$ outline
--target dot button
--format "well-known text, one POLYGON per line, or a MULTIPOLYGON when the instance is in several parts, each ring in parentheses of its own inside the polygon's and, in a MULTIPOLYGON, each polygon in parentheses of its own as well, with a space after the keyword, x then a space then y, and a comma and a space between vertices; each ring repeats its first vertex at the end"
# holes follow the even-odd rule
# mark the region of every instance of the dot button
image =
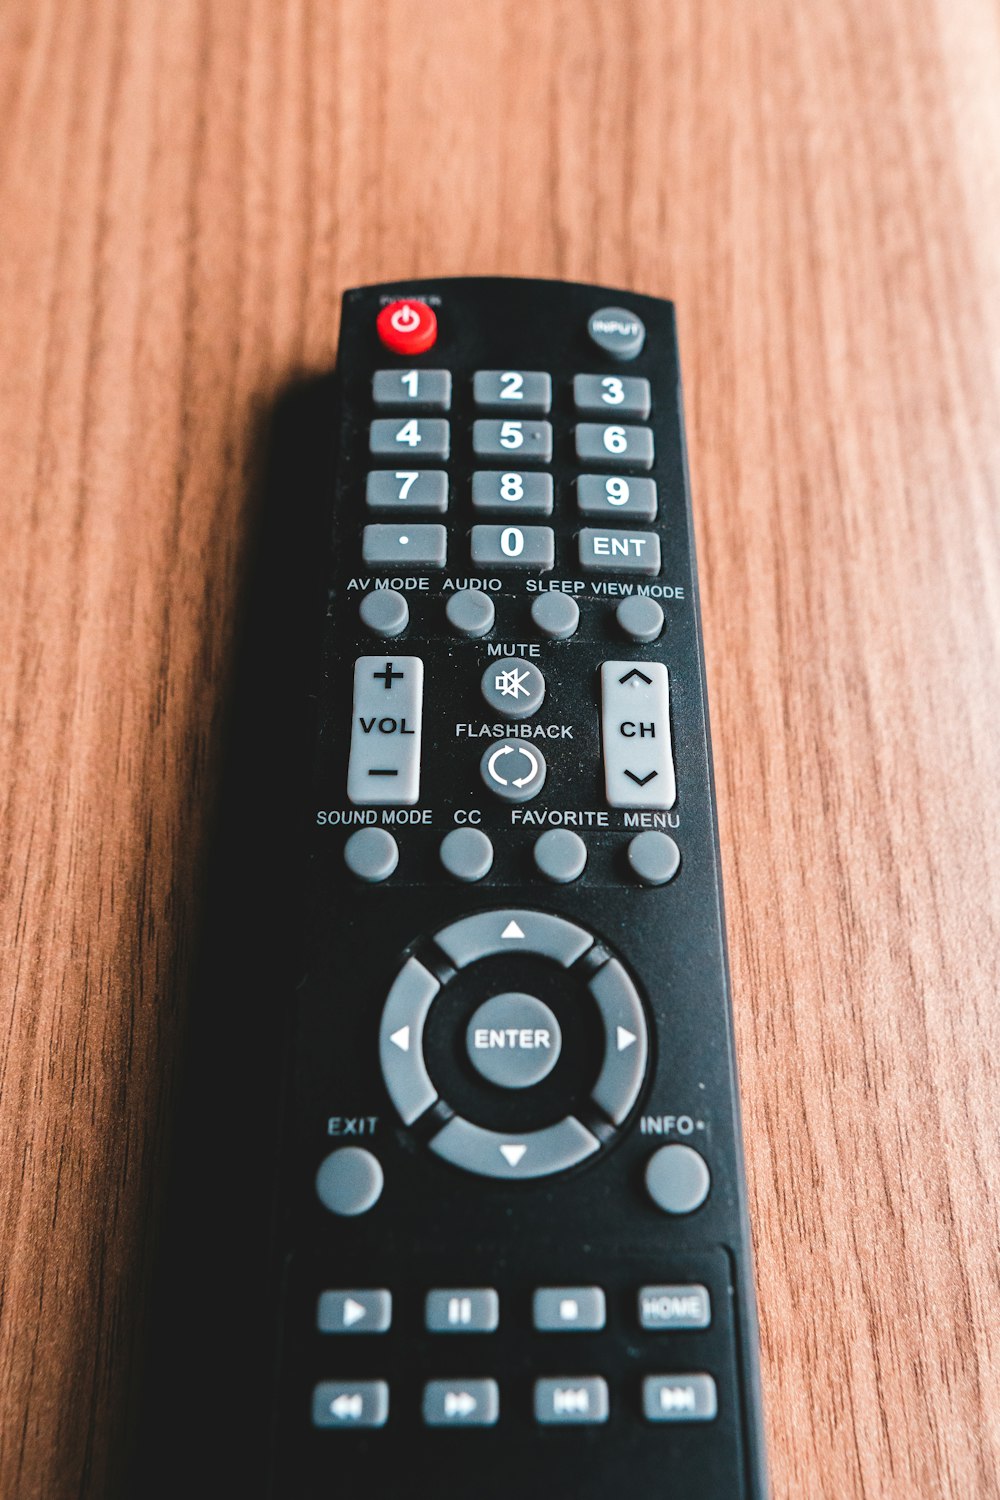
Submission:
POLYGON ((647 1164, 645 1176, 646 1188, 655 1206, 670 1215, 687 1215, 698 1209, 707 1199, 711 1182, 708 1166, 699 1153, 687 1145, 671 1144, 657 1150, 647 1164))

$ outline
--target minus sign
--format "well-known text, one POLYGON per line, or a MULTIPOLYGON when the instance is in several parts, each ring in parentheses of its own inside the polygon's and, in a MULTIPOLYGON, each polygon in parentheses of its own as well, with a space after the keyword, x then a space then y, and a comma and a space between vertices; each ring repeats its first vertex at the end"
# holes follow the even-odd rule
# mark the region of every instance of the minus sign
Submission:
POLYGON ((367 774, 370 776, 388 776, 393 777, 399 774, 398 769, 369 769, 367 774))

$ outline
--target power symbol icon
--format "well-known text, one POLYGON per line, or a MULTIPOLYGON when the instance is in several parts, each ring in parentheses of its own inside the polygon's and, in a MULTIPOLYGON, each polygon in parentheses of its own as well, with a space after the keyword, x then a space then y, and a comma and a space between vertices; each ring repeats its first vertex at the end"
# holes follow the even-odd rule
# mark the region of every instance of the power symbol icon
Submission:
POLYGON ((388 304, 379 311, 376 323, 377 333, 382 343, 395 353, 410 357, 424 352, 432 347, 437 338, 437 318, 431 307, 418 300, 401 299, 388 304))
POLYGON ((420 315, 408 304, 404 304, 392 314, 390 321, 393 328, 399 333, 411 332, 420 325, 420 315))

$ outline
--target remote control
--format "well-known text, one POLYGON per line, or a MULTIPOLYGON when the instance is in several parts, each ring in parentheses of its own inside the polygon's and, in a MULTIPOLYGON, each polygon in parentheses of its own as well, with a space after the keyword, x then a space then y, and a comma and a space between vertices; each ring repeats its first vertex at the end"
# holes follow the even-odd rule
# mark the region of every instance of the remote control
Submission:
POLYGON ((669 302, 609 289, 527 279, 455 279, 352 289, 344 298, 338 362, 332 547, 303 891, 304 946, 298 971, 277 1218, 278 1342, 272 1492, 276 1499, 613 1500, 629 1484, 646 1497, 757 1500, 766 1495, 754 1303, 674 308, 669 302))

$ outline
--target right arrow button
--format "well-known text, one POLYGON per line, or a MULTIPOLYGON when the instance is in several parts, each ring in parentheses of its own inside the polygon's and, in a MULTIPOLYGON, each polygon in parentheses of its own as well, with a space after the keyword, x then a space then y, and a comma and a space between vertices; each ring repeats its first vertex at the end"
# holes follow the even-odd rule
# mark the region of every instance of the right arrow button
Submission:
POLYGON ((589 987, 600 1013, 605 1035, 604 1060, 592 1094, 592 1099, 615 1125, 621 1125, 636 1102, 645 1075, 648 1053, 648 1038, 645 1014, 637 991, 621 962, 612 959, 601 967, 590 981, 589 987))

